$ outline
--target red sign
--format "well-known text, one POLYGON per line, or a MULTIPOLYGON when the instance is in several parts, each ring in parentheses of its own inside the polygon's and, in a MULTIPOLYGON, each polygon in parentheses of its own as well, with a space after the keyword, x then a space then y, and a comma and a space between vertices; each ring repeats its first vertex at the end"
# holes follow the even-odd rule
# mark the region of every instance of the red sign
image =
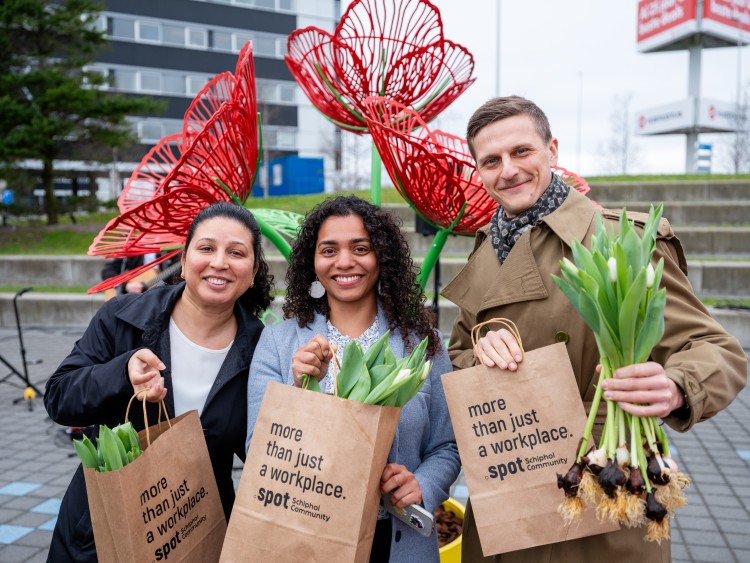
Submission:
MULTIPOLYGON (((651 38, 685 23, 696 19, 696 0, 640 0, 638 6, 637 38, 638 42, 651 38)), ((704 5, 712 2, 714 0, 704 0, 704 5)), ((732 0, 724 0, 731 4, 732 0)))
POLYGON ((738 2, 735 0, 704 0, 704 4, 703 16, 704 20, 712 20, 733 28, 738 30, 742 29, 745 32, 750 31, 750 7, 747 2, 738 2))

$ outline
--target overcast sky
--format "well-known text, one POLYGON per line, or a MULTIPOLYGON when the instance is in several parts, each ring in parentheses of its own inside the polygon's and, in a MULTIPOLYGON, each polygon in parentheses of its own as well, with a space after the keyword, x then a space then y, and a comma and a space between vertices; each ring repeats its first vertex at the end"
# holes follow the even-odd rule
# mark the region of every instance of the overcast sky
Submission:
MULTIPOLYGON (((605 168, 599 147, 611 137, 610 115, 616 96, 632 95, 632 112, 682 100, 688 96, 688 51, 641 54, 636 49, 636 20, 637 0, 503 0, 500 17, 500 95, 518 94, 535 101, 547 114, 560 147, 560 165, 587 176, 614 171, 605 168), (580 123, 580 154, 578 149, 579 99, 582 107, 580 123)), ((441 11, 445 37, 465 46, 474 56, 477 81, 438 117, 434 126, 464 137, 466 123, 473 110, 496 93, 496 70, 497 0, 431 0, 441 11)), ((657 173, 684 173, 685 139, 683 135, 664 136, 634 137, 637 153, 630 172, 657 173)), ((737 93, 738 48, 703 49, 701 96, 735 103, 737 93)), ((731 135, 701 135, 700 141, 714 143, 714 172, 730 171, 721 147, 730 141, 731 135)), ((741 80, 743 87, 750 83, 750 51, 743 49, 741 57, 741 80)))

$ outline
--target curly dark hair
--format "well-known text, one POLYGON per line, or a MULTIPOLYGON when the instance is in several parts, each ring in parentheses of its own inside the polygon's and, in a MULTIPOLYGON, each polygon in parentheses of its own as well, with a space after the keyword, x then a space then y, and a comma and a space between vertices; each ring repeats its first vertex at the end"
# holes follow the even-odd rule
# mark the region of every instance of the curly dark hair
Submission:
POLYGON ((390 330, 399 330, 408 351, 412 345, 407 335, 411 330, 421 338, 428 337, 428 357, 440 349, 440 338, 433 326, 431 312, 424 306, 425 294, 416 278, 417 270, 411 257, 408 244, 393 216, 383 209, 355 196, 339 196, 322 202, 307 214, 292 248, 291 263, 286 276, 287 294, 283 309, 285 318, 296 318, 300 328, 311 323, 316 312, 327 316, 330 310, 325 296, 315 300, 308 291, 316 277, 314 263, 318 234, 322 224, 327 218, 355 215, 361 218, 368 233, 375 252, 380 272, 379 281, 379 296, 390 330))
POLYGON ((241 224, 251 233, 254 257, 254 265, 258 264, 258 269, 253 286, 240 296, 237 302, 252 314, 258 317, 266 310, 273 300, 273 275, 269 273, 269 268, 264 256, 261 244, 261 231, 255 218, 248 209, 229 202, 221 202, 206 207, 197 214, 189 228, 184 247, 185 252, 190 244, 198 225, 207 220, 219 217, 231 219, 241 224))

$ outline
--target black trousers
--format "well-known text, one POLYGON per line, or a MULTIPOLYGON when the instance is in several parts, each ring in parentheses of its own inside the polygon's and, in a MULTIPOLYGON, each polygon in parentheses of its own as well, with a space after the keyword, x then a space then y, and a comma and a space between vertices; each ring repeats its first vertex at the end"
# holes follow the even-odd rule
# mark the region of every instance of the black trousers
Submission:
POLYGON ((370 563, 388 563, 390 555, 390 551, 392 531, 391 517, 386 519, 378 520, 376 526, 370 558, 370 563))

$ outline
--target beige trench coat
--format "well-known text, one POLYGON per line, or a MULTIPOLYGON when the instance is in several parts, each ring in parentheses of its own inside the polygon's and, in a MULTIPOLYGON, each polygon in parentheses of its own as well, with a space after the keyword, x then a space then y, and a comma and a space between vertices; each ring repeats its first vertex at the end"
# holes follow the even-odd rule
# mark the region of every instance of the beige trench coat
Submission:
MULTIPOLYGON (((565 342, 587 412, 593 399, 598 353, 593 335, 568 300, 552 281, 551 274, 560 275, 559 263, 564 256, 572 259, 571 244, 575 239, 588 246, 595 227, 596 211, 588 198, 572 190, 562 206, 520 237, 505 261, 501 266, 487 235, 487 227, 478 233, 474 250, 463 270, 444 290, 443 295, 461 308, 451 336, 449 354, 456 370, 475 365, 469 330, 478 323, 497 317, 508 318, 518 326, 524 349, 532 350, 558 342, 565 342)), ((652 354, 652 359, 665 367, 666 374, 684 390, 690 408, 685 418, 669 416, 664 421, 676 430, 684 432, 697 422, 710 418, 730 403, 744 386, 747 378, 747 359, 738 341, 727 333, 710 315, 694 294, 686 276, 687 266, 681 246, 666 220, 661 220, 655 258, 664 257, 665 263, 662 285, 668 287, 665 314, 665 335, 652 354)), ((669 541, 660 545, 643 542, 643 529, 626 529, 618 532, 525 550, 486 559, 505 563, 525 561, 563 562, 594 561, 606 557, 609 561, 641 563, 671 561, 669 541)), ((470 513, 464 528, 464 563, 484 560, 470 513)), ((617 227, 618 212, 604 211, 605 220, 617 227)), ((643 214, 628 214, 639 224, 646 220, 643 214)), ((603 404, 596 422, 604 422, 605 408, 603 404)), ((602 426, 598 424, 594 431, 597 438, 602 426)))

